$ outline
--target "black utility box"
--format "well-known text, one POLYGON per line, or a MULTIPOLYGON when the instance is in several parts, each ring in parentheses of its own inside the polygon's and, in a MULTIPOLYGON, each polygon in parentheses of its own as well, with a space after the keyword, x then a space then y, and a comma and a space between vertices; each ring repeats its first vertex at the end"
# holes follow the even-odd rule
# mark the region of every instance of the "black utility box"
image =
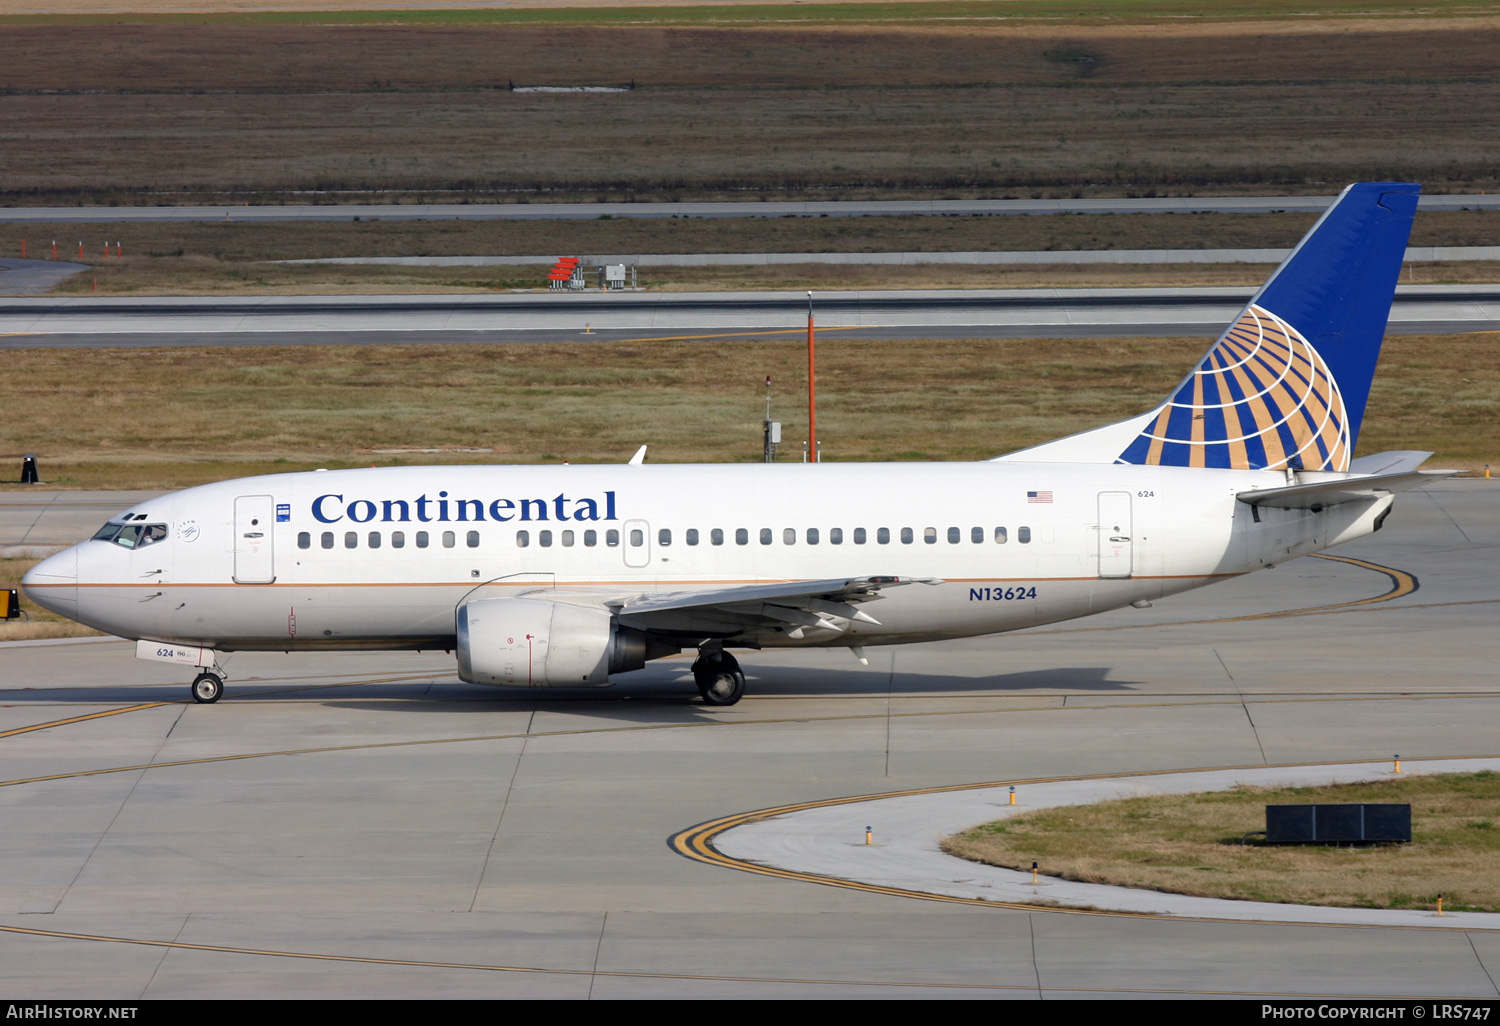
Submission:
POLYGON ((1411 842, 1411 813, 1409 804, 1316 804, 1312 805, 1266 805, 1266 839, 1268 843, 1348 843, 1411 842))

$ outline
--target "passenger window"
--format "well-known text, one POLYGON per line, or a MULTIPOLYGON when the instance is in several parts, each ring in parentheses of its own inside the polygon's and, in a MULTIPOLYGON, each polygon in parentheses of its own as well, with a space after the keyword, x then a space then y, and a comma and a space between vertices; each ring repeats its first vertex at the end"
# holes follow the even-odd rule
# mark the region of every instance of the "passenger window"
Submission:
POLYGON ((795 528, 784 528, 783 533, 783 542, 787 545, 792 545, 796 544, 797 538, 797 533, 795 528))
POLYGON ((900 532, 900 539, 903 544, 911 544, 914 539, 914 533, 912 529, 908 527, 903 527, 900 532))
POLYGON ((561 544, 565 547, 572 547, 575 543, 575 533, 571 530, 565 530, 560 533, 561 544))
POLYGON ((950 544, 957 544, 961 542, 961 530, 957 527, 949 527, 947 533, 947 539, 950 544))
POLYGON ((309 549, 311 546, 311 533, 305 532, 299 532, 297 539, 297 544, 299 549, 309 549))
POLYGON ((320 541, 322 549, 330 549, 334 548, 335 542, 335 537, 333 532, 322 532, 320 541))
POLYGON ((358 537, 357 532, 350 531, 345 533, 344 546, 347 549, 353 549, 357 547, 358 537))
POLYGON ((867 538, 865 529, 861 527, 853 530, 853 540, 854 544, 861 545, 866 544, 867 538))
POLYGON ((590 529, 584 531, 583 542, 586 547, 597 547, 598 535, 596 530, 590 529))
POLYGON ((642 547, 644 544, 644 532, 639 529, 631 529, 629 537, 629 543, 631 547, 642 547))
POLYGON ((1004 544, 1008 541, 1008 532, 1006 527, 996 527, 994 533, 995 543, 1004 544))
POLYGON ((444 548, 451 548, 455 547, 456 541, 456 536, 454 531, 445 531, 442 535, 442 544, 444 548))
POLYGON ((1018 527, 1018 543, 1025 544, 1031 542, 1031 530, 1029 526, 1018 527))
POLYGON ((415 543, 417 548, 425 548, 429 546, 429 536, 427 531, 418 531, 415 535, 415 543))
POLYGON ((819 544, 819 529, 815 528, 808 528, 806 532, 806 538, 807 544, 812 545, 819 544))
POLYGON ((937 533, 936 528, 932 527, 924 528, 924 544, 935 544, 937 541, 937 533))
POLYGON ((877 542, 882 545, 890 543, 890 532, 888 528, 883 527, 878 529, 877 530, 877 542))
POLYGON ((618 547, 620 543, 620 534, 618 529, 608 529, 606 533, 606 547, 618 547))
POLYGON ((722 529, 712 529, 710 534, 711 544, 715 546, 722 546, 724 543, 724 533, 722 529))
POLYGON ((698 529, 687 529, 685 533, 686 543, 690 546, 695 546, 699 544, 699 533, 698 529))
POLYGON ((378 549, 381 545, 381 532, 373 531, 368 533, 368 544, 371 549, 378 549))
POLYGON ((843 532, 842 528, 831 528, 829 532, 829 543, 836 545, 843 543, 843 532))
POLYGON ((971 542, 976 544, 984 542, 984 531, 982 527, 976 526, 971 529, 971 542))
POLYGON ((658 531, 658 544, 663 547, 670 546, 672 537, 671 530, 663 528, 658 531))
POLYGON ((764 545, 768 545, 772 544, 773 538, 773 531, 769 528, 762 528, 760 531, 760 544, 764 545))
POLYGON ((549 547, 552 545, 553 537, 552 531, 544 529, 538 531, 538 538, 539 546, 544 547, 549 547))
POLYGON ((735 538, 737 545, 747 545, 749 542, 749 537, 748 530, 744 528, 736 529, 735 538))
POLYGON ((403 531, 393 531, 391 537, 391 546, 394 548, 403 548, 405 544, 405 536, 403 531))
POLYGON ((467 532, 466 543, 468 548, 477 548, 480 543, 480 535, 478 531, 472 530, 467 532))
POLYGON ((524 548, 529 546, 530 542, 529 531, 525 530, 518 530, 515 535, 517 547, 524 548))

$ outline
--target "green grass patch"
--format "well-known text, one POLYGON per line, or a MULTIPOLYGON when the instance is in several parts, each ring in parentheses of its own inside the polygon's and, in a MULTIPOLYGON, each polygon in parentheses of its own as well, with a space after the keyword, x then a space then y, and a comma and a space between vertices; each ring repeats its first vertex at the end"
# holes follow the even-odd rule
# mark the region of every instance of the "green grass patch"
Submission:
POLYGON ((1044 874, 1076 881, 1136 887, 1200 896, 1300 904, 1397 909, 1433 908, 1440 893, 1448 910, 1500 912, 1500 832, 1494 829, 1494 811, 1500 807, 1500 774, 1487 771, 1473 774, 1396 776, 1377 782, 1320 787, 1246 788, 1200 794, 1130 799, 1024 814, 945 839, 942 847, 952 855, 1023 871, 1035 860, 1044 874), (1412 805, 1413 843, 1354 847, 1266 844, 1252 834, 1263 829, 1265 804, 1408 803, 1412 805))

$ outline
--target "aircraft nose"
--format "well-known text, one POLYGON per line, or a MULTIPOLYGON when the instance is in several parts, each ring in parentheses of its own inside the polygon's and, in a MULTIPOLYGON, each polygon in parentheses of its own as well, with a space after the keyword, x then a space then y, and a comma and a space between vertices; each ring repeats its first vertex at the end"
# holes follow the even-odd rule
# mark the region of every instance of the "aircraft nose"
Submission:
POLYGON ((75 546, 41 561, 24 575, 21 582, 22 589, 30 600, 43 607, 64 616, 75 617, 77 609, 78 554, 75 546))

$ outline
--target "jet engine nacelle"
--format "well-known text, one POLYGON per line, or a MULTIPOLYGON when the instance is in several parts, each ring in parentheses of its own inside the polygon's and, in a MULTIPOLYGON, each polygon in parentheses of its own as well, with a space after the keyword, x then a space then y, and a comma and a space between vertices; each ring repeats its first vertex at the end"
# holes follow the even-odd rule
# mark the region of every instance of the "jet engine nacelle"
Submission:
POLYGON ((467 602, 457 610, 457 656, 459 677, 469 683, 492 685, 586 687, 608 686, 610 673, 638 669, 645 664, 647 643, 645 633, 616 625, 609 610, 530 598, 489 598, 467 602))

